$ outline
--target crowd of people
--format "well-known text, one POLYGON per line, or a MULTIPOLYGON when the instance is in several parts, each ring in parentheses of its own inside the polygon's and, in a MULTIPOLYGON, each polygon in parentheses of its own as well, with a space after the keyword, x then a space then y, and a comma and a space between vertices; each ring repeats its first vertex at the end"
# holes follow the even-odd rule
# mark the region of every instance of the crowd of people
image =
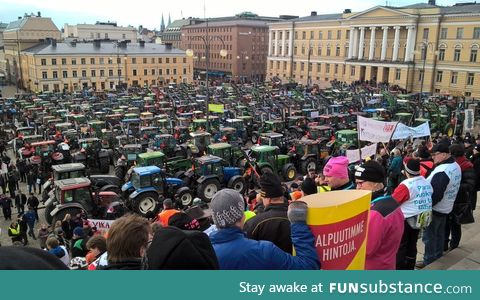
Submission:
MULTIPOLYGON (((411 270, 425 267, 461 244, 462 224, 472 223, 479 183, 477 179, 480 175, 480 141, 467 134, 464 138, 439 137, 431 141, 418 140, 414 142, 380 147, 377 155, 368 157, 354 167, 345 156, 331 157, 321 170, 309 169, 307 174, 289 183, 282 182, 276 174, 266 172, 259 179, 260 190, 251 190, 244 196, 231 189, 223 189, 217 192, 209 205, 196 199, 193 206, 185 210, 177 209, 170 199, 163 201, 163 210, 157 215, 150 215, 147 219, 130 213, 114 221, 108 232, 99 231, 89 223, 83 215, 69 216, 50 227, 43 223, 36 232, 38 201, 32 192, 26 200, 27 212, 17 207, 18 218, 12 222, 8 232, 14 246, 0 248, 6 255, 24 257, 36 255, 49 261, 49 268, 102 270, 135 269, 321 269, 321 264, 312 233, 306 223, 308 211, 307 204, 301 199, 305 196, 344 190, 366 190, 371 192, 371 203, 368 224, 365 270, 411 270), (27 236, 40 239, 41 250, 26 250, 27 236), (420 235, 425 247, 423 261, 417 261, 417 246, 420 235), (38 254, 39 251, 47 252, 52 255, 38 254)), ((47 268, 44 261, 36 266, 23 258, 10 261, 1 260, 0 268, 24 268, 28 269, 47 268)), ((26 196, 21 192, 13 195, 15 202, 24 203, 26 196)), ((4 196, 1 207, 13 207, 12 201, 4 196)), ((5 218, 12 216, 3 210, 5 218)))

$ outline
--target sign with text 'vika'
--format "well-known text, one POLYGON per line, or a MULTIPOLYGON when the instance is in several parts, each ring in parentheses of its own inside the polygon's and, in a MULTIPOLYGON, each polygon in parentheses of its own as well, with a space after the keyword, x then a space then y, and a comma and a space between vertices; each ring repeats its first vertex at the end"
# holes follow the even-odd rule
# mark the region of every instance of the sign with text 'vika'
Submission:
POLYGON ((363 270, 365 266, 368 218, 371 196, 371 192, 360 190, 351 190, 347 191, 335 191, 315 194, 300 199, 308 204, 308 213, 307 222, 315 238, 315 244, 320 261, 322 265, 322 269, 331 270, 363 270))

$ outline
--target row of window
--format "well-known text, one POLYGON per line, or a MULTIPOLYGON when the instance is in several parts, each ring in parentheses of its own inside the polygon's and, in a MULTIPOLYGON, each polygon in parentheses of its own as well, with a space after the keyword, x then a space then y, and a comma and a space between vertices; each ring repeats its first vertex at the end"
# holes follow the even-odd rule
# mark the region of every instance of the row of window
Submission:
MULTIPOLYGON (((475 73, 467 73, 466 81, 466 85, 470 86, 474 86, 475 73)), ((459 72, 451 72, 450 80, 450 84, 457 84, 458 78, 459 76, 459 72)), ((436 77, 435 81, 440 84, 443 80, 443 71, 437 71, 436 73, 436 77)), ((419 77, 419 81, 423 81, 424 72, 420 70, 419 77)))
MULTIPOLYGON (((156 69, 151 69, 149 73, 149 69, 143 69, 143 75, 163 75, 164 72, 163 69, 158 69, 158 74, 156 69)), ((59 75, 59 71, 52 71, 52 77, 49 77, 48 71, 42 71, 42 79, 57 79, 59 75)), ((90 70, 89 77, 97 77, 97 74, 101 77, 105 77, 105 70, 101 70, 97 73, 97 70, 90 70)), ((120 69, 117 70, 117 74, 114 75, 114 70, 110 69, 108 72, 108 77, 118 76, 122 76, 122 70, 120 69)), ((169 74, 177 75, 177 69, 175 68, 173 69, 165 69, 165 75, 171 75, 169 74)), ((78 71, 74 69, 71 73, 71 78, 78 78, 78 71)), ((69 78, 69 71, 62 71, 62 78, 69 78)), ((81 77, 86 79, 87 75, 87 70, 81 70, 81 77)), ((132 76, 138 76, 138 73, 136 69, 132 69, 132 76)), ((187 69, 183 67, 183 75, 187 74, 187 69)))
MULTIPOLYGON (((456 32, 455 39, 464 39, 464 27, 457 27, 456 32)), ((480 39, 480 27, 474 27, 472 37, 472 39, 480 39)), ((448 39, 448 28, 441 28, 440 33, 440 39, 448 39)), ((278 39, 283 39, 283 32, 281 31, 275 32, 277 31, 272 31, 272 39, 275 39, 278 33, 278 39)), ((423 28, 423 39, 426 40, 429 38, 429 28, 423 28)), ((327 40, 332 40, 334 31, 328 29, 327 34, 327 40)), ((336 34, 335 39, 340 40, 342 37, 342 30, 336 30, 336 34)), ((307 38, 307 31, 301 31, 301 39, 306 40, 307 38)), ((324 37, 323 31, 318 31, 318 39, 323 41, 324 37)), ((309 31, 309 40, 315 39, 314 31, 309 31)), ((290 31, 285 31, 285 39, 289 39, 290 35, 290 31)), ((350 30, 346 30, 346 39, 350 39, 350 30)), ((295 31, 294 36, 297 41, 299 35, 299 31, 295 31)))
MULTIPOLYGON (((478 50, 476 49, 471 49, 470 52, 470 56, 469 61, 472 62, 477 62, 477 56, 478 50)), ((461 49, 454 49, 453 57, 453 61, 460 61, 461 55, 461 49)), ((445 59, 445 55, 446 49, 439 49, 438 54, 438 60, 440 61, 444 61, 445 59)), ((424 49, 422 49, 422 58, 423 60, 426 56, 426 50, 424 49)))
MULTIPOLYGON (((97 60, 99 65, 105 64, 105 60, 109 64, 113 64, 114 60, 113 58, 106 58, 100 57, 102 58, 90 58, 89 62, 92 65, 96 64, 97 60)), ((156 58, 153 57, 149 59, 152 64, 157 63, 163 63, 164 60, 167 65, 171 61, 173 63, 177 63, 177 58, 173 57, 170 61, 170 58, 156 58)), ((70 62, 72 66, 73 65, 77 65, 77 58, 71 58, 70 62)), ((138 59, 138 63, 143 62, 143 64, 148 64, 148 58, 143 58, 142 60, 138 59)), ((51 65, 57 65, 58 61, 56 58, 51 58, 51 65)), ((80 64, 85 65, 88 59, 85 58, 80 58, 80 64)), ((67 58, 61 58, 61 65, 67 65, 67 58)), ((132 56, 131 61, 132 65, 137 63, 137 58, 133 57, 132 56)), ((123 61, 121 57, 116 57, 116 63, 119 64, 123 61)), ((41 65, 47 65, 47 59, 41 59, 41 65)), ((185 57, 181 59, 183 63, 187 63, 187 59, 185 57)))

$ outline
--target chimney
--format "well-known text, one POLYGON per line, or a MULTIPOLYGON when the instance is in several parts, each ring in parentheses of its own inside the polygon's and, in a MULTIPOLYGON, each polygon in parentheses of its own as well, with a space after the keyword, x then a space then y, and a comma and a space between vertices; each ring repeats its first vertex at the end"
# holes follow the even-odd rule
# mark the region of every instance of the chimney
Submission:
POLYGON ((126 49, 127 47, 127 42, 125 41, 121 41, 119 42, 117 47, 122 49, 126 49))
POLYGON ((50 40, 51 44, 52 47, 56 47, 57 46, 57 42, 56 39, 52 39, 50 40))
POLYGON ((37 13, 38 18, 39 17, 41 17, 41 12, 39 10, 37 13))
POLYGON ((145 46, 145 41, 141 40, 139 42, 140 47, 144 48, 145 46))
POLYGON ((348 14, 352 12, 351 9, 345 9, 343 13, 346 14, 348 14))
POLYGON ((428 3, 429 5, 433 5, 436 6, 436 0, 429 0, 428 3))
POLYGON ((317 12, 316 11, 312 11, 311 14, 311 16, 317 16, 317 12))
POLYGON ((101 40, 99 39, 95 39, 93 42, 94 48, 100 48, 101 46, 101 40))
POLYGON ((71 40, 70 43, 72 47, 76 47, 76 45, 77 41, 75 40, 71 40))
POLYGON ((172 48, 172 43, 165 43, 165 45, 166 49, 171 50, 172 48))

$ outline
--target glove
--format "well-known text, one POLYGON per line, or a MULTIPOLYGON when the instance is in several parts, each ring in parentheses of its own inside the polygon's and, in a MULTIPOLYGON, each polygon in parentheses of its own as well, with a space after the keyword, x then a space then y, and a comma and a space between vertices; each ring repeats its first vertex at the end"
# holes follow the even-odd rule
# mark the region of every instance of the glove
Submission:
POLYGON ((292 224, 295 223, 306 223, 307 213, 308 208, 306 203, 302 201, 294 201, 289 205, 287 213, 288 218, 292 224))

